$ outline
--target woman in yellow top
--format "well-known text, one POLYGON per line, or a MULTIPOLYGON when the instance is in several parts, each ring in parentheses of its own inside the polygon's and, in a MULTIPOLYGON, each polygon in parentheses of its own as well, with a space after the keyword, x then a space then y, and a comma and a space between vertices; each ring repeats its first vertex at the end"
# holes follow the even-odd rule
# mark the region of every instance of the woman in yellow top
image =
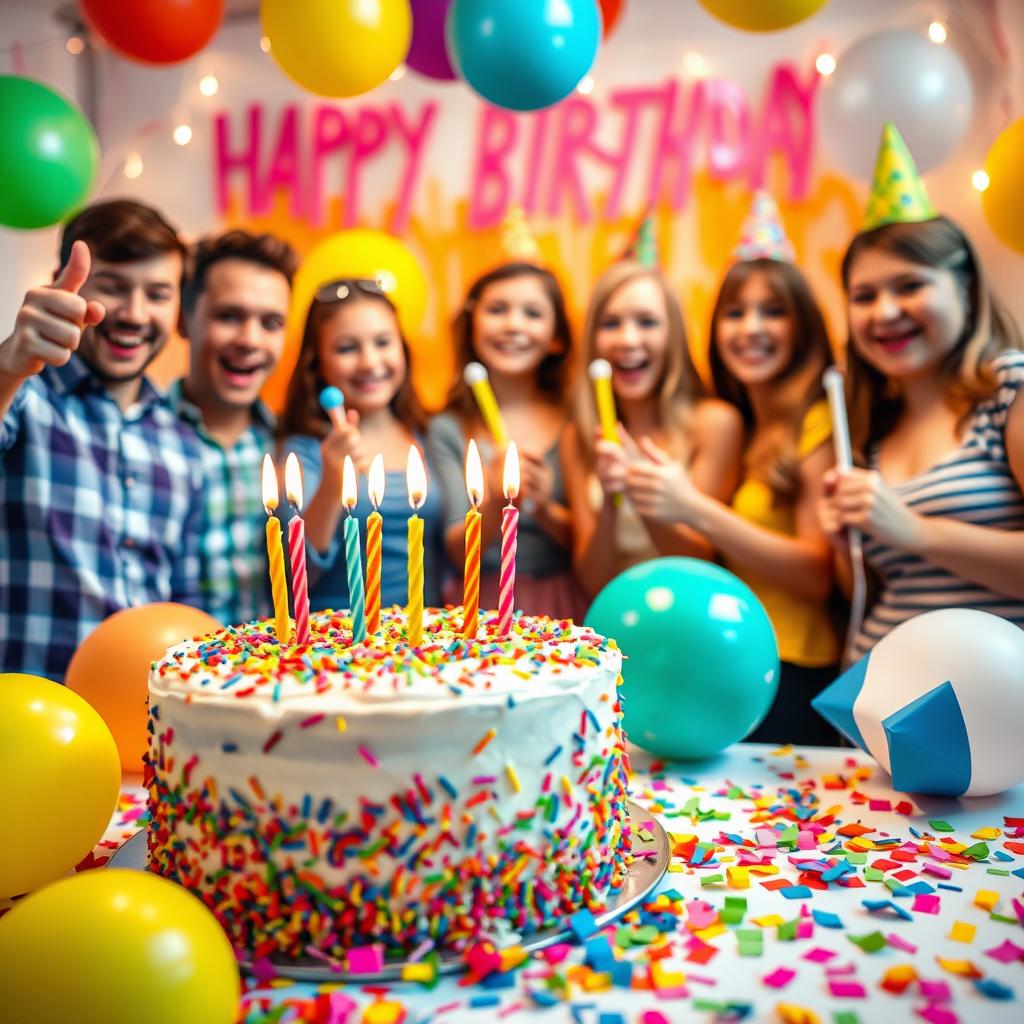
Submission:
POLYGON ((816 504, 823 492, 822 477, 833 461, 830 420, 820 378, 831 357, 824 319, 800 270, 792 262, 792 249, 782 230, 773 200, 760 193, 744 228, 744 238, 734 255, 739 259, 726 274, 712 315, 710 359, 716 392, 740 411, 746 430, 743 478, 729 505, 696 490, 682 467, 649 444, 644 445, 650 461, 632 466, 626 489, 639 514, 663 521, 685 523, 708 539, 726 566, 750 586, 765 606, 775 628, 782 664, 778 696, 766 720, 747 738, 754 741, 833 744, 838 734, 810 708, 810 700, 836 676, 841 647, 826 606, 833 586, 831 547, 816 518, 816 504))

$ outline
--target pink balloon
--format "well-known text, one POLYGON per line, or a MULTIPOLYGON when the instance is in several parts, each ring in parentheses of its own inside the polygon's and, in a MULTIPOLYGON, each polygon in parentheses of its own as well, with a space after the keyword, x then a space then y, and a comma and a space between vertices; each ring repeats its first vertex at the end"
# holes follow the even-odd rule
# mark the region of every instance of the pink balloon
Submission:
POLYGON ((427 77, 445 81, 455 80, 457 76, 449 61, 445 39, 445 24, 451 0, 411 0, 413 23, 412 39, 406 61, 407 66, 427 77))

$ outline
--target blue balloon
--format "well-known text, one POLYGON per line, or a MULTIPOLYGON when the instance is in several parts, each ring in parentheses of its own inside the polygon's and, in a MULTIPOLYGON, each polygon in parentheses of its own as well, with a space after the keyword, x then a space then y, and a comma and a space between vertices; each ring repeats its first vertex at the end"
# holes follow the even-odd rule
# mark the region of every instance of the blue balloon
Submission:
POLYGON ((626 657, 623 668, 623 724, 631 742, 659 756, 677 759, 697 759, 711 756, 748 735, 766 716, 778 689, 779 661, 776 637, 767 613, 750 588, 726 569, 702 560, 675 557, 658 559, 632 567, 611 581, 597 596, 584 621, 597 632, 616 640, 626 657))
POLYGON ((452 0, 446 24, 448 52, 465 81, 485 99, 497 106, 520 111, 536 110, 553 105, 568 95, 588 72, 594 60, 601 35, 601 17, 597 0, 452 0))

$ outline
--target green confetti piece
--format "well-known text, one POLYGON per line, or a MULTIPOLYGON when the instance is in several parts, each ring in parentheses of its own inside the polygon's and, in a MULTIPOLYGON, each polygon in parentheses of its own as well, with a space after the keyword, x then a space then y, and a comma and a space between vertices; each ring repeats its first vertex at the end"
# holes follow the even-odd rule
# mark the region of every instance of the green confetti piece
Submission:
POLYGON ((864 873, 864 877, 866 881, 875 882, 879 882, 884 881, 884 873, 879 869, 872 867, 866 867, 864 873))
POLYGON ((883 934, 878 931, 861 936, 846 935, 848 939, 860 948, 867 953, 874 953, 886 947, 887 942, 883 934))
POLYGON ((996 912, 992 912, 989 917, 990 920, 1008 924, 1015 925, 1018 923, 1016 918, 1012 918, 996 912))
POLYGON ((760 930, 754 929, 737 929, 736 933, 738 941, 738 954, 743 957, 758 956, 762 955, 763 951, 763 934, 760 930))
POLYGON ((725 906, 720 912, 720 919, 725 923, 730 925, 742 923, 747 910, 747 900, 743 897, 727 896, 725 902, 725 906))
POLYGON ((936 832, 941 832, 950 833, 955 831, 954 827, 944 820, 938 819, 929 820, 929 825, 932 830, 936 832))
POLYGON ((717 884, 722 884, 725 880, 723 874, 714 874, 712 875, 701 876, 701 883, 702 887, 706 887, 717 884))
POLYGON ((629 949, 633 943, 633 932, 631 928, 627 927, 620 927, 616 930, 615 939, 615 945, 622 949, 629 949))
POLYGON ((979 842, 962 851, 962 855, 977 860, 984 860, 988 858, 990 854, 989 848, 987 844, 983 842, 979 842))
POLYGON ((856 1013, 846 1010, 842 1011, 838 1011, 833 1014, 833 1018, 834 1024, 859 1024, 859 1019, 856 1013))
POLYGON ((846 854, 847 861, 851 864, 856 865, 862 865, 866 864, 867 858, 867 854, 862 851, 847 851, 846 854))
POLYGON ((655 941, 661 933, 655 925, 645 925, 636 928, 633 934, 633 945, 647 945, 655 941))
POLYGON ((1009 869, 1002 869, 993 867, 987 868, 987 874, 999 876, 1008 877, 1010 873, 1009 869))
POLYGON ((794 920, 780 924, 777 928, 776 934, 778 941, 792 941, 796 939, 797 930, 799 922, 799 918, 794 920))

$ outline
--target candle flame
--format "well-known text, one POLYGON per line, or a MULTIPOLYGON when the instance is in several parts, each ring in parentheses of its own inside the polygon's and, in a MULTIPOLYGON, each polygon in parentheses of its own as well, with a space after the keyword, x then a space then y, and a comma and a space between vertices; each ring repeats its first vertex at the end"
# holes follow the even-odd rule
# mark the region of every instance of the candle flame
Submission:
POLYGON ((517 497, 520 487, 520 465, 516 443, 511 441, 506 452, 503 475, 503 489, 505 497, 511 502, 517 497))
POLYGON ((299 460, 294 452, 290 452, 287 457, 285 467, 285 475, 286 493, 288 500, 296 509, 301 511, 303 500, 302 475, 299 460))
POLYGON ((358 502, 357 477, 354 464, 350 455, 344 456, 343 471, 342 494, 342 503, 350 513, 358 502))
POLYGON ((415 445, 410 445, 407 466, 407 483, 410 505, 415 510, 421 508, 426 498, 427 484, 425 469, 419 450, 415 445))
POLYGON ((474 507, 479 506, 483 497, 483 470, 478 447, 474 439, 470 439, 466 459, 466 486, 469 497, 474 507))
POLYGON ((375 510, 379 509, 384 497, 386 476, 382 454, 377 454, 372 461, 369 469, 368 480, 368 489, 370 498, 375 510))
POLYGON ((262 466, 262 501, 268 517, 278 507, 279 499, 279 484, 273 459, 269 453, 265 453, 262 466))

